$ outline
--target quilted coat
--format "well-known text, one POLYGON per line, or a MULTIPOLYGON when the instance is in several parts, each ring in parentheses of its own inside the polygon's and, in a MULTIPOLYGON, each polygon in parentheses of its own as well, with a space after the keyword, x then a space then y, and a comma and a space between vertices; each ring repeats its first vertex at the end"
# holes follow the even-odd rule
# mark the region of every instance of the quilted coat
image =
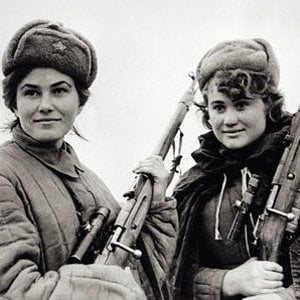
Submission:
MULTIPOLYGON (((110 298, 113 294, 115 299, 144 299, 143 293, 136 288, 132 275, 128 276, 118 267, 93 265, 68 265, 67 261, 76 245, 80 228, 100 206, 106 206, 111 211, 108 223, 112 222, 120 209, 118 204, 102 180, 80 162, 71 146, 65 142, 62 149, 58 150, 33 140, 18 127, 13 130, 13 139, 1 145, 0 150, 0 296, 6 299, 98 299, 110 298)), ((160 294, 171 259, 170 253, 175 246, 177 220, 175 200, 157 203, 152 206, 141 236, 146 249, 140 264, 136 266, 132 265, 132 272, 138 272, 140 281, 148 298, 153 298, 160 294), (155 285, 151 282, 155 276, 155 285), (151 277, 152 272, 156 275, 151 277)))

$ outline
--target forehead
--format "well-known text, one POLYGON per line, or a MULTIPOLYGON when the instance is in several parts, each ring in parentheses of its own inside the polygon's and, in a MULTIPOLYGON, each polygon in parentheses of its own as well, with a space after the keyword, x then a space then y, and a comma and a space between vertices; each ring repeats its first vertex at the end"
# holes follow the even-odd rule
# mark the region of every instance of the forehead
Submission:
POLYGON ((220 79, 215 77, 213 77, 208 81, 207 86, 207 91, 208 93, 212 93, 218 90, 219 82, 220 84, 220 79))
POLYGON ((256 99, 261 99, 262 101, 262 97, 249 94, 243 89, 239 87, 234 86, 225 82, 225 85, 224 82, 224 78, 216 77, 214 76, 208 81, 205 92, 205 96, 206 98, 207 104, 209 104, 216 101, 220 101, 232 104, 236 103, 240 101, 245 101, 245 100, 253 102, 256 99))
POLYGON ((219 89, 219 84, 220 80, 214 77, 208 82, 207 86, 205 94, 206 94, 208 102, 216 101, 216 100, 232 101, 228 96, 228 95, 223 92, 220 92, 219 89))
POLYGON ((50 85, 61 81, 64 82, 73 83, 73 79, 69 76, 55 69, 51 68, 34 68, 33 70, 26 75, 20 83, 20 85, 26 84, 41 85, 50 85))

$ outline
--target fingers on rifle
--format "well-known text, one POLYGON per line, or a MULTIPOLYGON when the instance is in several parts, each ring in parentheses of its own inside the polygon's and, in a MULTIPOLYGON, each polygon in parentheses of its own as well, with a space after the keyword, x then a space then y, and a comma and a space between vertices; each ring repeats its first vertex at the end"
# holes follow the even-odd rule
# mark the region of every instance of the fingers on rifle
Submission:
POLYGON ((274 262, 266 261, 264 261, 263 264, 265 270, 276 272, 282 273, 283 271, 283 267, 278 264, 274 262))
POLYGON ((133 170, 133 172, 137 173, 141 173, 145 172, 148 173, 157 169, 158 170, 164 168, 164 166, 162 158, 159 156, 153 155, 148 157, 142 161, 139 162, 138 166, 136 166, 133 170))
POLYGON ((276 281, 282 281, 284 277, 283 273, 278 272, 266 271, 266 276, 265 280, 276 281))
POLYGON ((270 280, 264 280, 264 288, 269 289, 274 289, 281 288, 283 286, 283 282, 282 281, 270 280))

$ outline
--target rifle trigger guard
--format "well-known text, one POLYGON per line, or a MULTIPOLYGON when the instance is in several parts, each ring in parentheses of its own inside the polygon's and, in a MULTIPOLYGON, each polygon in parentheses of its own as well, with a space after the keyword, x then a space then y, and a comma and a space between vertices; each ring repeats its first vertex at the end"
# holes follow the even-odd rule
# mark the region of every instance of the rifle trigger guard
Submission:
POLYGON ((288 221, 293 221, 295 217, 296 216, 292 213, 286 213, 273 208, 269 208, 271 207, 267 208, 267 211, 273 213, 284 217, 287 218, 288 221))

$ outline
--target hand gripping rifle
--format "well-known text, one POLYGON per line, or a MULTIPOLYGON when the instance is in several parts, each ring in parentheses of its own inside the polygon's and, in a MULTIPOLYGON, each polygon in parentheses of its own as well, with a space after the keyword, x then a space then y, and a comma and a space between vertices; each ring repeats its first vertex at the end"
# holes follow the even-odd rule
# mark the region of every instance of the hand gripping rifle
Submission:
MULTIPOLYGON (((137 240, 147 215, 152 199, 152 191, 153 185, 151 179, 143 175, 139 175, 133 190, 125 194, 128 198, 127 202, 121 209, 111 229, 111 233, 101 253, 95 258, 95 263, 110 265, 117 265, 122 267, 126 267, 127 259, 130 254, 136 258, 140 258, 142 254, 140 250, 132 248, 137 240)), ((178 103, 177 107, 158 144, 152 154, 160 155, 164 160, 183 121, 193 101, 194 87, 197 81, 193 75, 189 75, 193 80, 189 88, 178 103)), ((98 216, 102 221, 96 222, 97 228, 93 227, 93 234, 90 234, 91 230, 87 234, 79 246, 77 251, 71 256, 71 261, 75 261, 80 262, 86 251, 89 247, 92 239, 101 228, 103 220, 108 214, 106 210, 98 212, 98 216)))
POLYGON ((298 228, 298 222, 300 214, 300 127, 300 107, 293 117, 290 132, 285 138, 286 146, 272 181, 270 193, 263 213, 259 217, 254 230, 254 236, 258 245, 260 246, 260 259, 278 262, 282 241, 286 232, 291 238, 298 228))

